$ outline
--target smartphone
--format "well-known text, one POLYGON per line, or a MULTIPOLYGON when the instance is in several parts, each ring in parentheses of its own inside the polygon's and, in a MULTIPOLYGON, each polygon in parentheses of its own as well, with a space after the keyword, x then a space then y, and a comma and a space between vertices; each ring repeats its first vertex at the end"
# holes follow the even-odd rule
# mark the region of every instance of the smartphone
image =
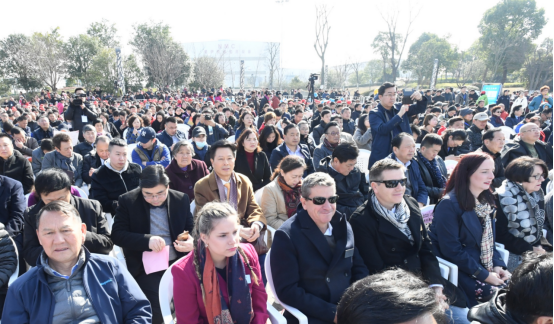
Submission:
POLYGON ((413 104, 413 100, 410 98, 413 93, 414 93, 414 89, 410 88, 408 88, 403 90, 402 105, 409 105, 413 104))

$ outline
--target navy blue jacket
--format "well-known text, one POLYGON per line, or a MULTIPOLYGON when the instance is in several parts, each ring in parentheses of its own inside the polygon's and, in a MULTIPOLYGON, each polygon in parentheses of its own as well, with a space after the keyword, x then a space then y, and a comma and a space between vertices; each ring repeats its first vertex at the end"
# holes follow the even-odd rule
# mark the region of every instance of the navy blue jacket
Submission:
MULTIPOLYGON (((276 147, 271 154, 270 163, 272 170, 276 170, 277 167, 283 158, 289 155, 286 146, 285 141, 283 143, 276 147)), ((312 160, 308 146, 303 144, 297 144, 300 146, 302 155, 304 155, 304 159, 307 166, 307 168, 304 173, 304 177, 314 172, 314 168, 312 160)))
MULTIPOLYGON (((152 323, 152 313, 150 303, 134 279, 118 260, 109 256, 90 253, 86 248, 81 247, 85 249, 86 259, 82 269, 83 273, 83 284, 90 298, 91 303, 101 323, 152 323)), ((38 264, 15 281, 9 288, 1 320, 6 323, 43 323, 48 324, 52 323, 56 302, 55 297, 49 287, 43 266, 39 260, 38 264)))
MULTIPOLYGON (((369 273, 358 251, 355 247, 353 231, 345 216, 337 211, 331 221, 332 230, 336 245, 333 253, 326 239, 306 210, 300 204, 297 214, 290 218, 276 231, 270 252, 270 263, 276 294, 281 301, 298 309, 307 316, 310 324, 333 323, 336 311, 336 307, 345 290, 354 282, 367 276, 369 273)), ((289 314, 285 312, 285 317, 292 319, 289 314)))
MULTIPOLYGON (((219 140, 225 139, 230 136, 229 135, 228 131, 220 125, 216 123, 212 128, 212 133, 210 134, 209 128, 208 126, 201 123, 200 123, 196 126, 198 127, 202 127, 205 129, 207 136, 207 140, 206 140, 209 145, 213 144, 219 140)), ((237 135, 235 138, 238 139, 237 135)))
POLYGON ((26 200, 23 192, 23 188, 20 182, 8 177, 0 175, 0 223, 4 224, 6 230, 12 238, 23 232, 24 222, 24 217, 23 217, 26 207, 26 200))
POLYGON ((54 134, 54 129, 51 127, 49 127, 48 131, 45 131, 40 127, 30 134, 32 135, 31 136, 36 139, 39 145, 40 145, 42 140, 45 138, 53 138, 54 134))
MULTIPOLYGON (((476 280, 483 282, 488 277, 489 273, 483 266, 480 261, 481 247, 481 242, 483 230, 477 215, 474 210, 468 211, 462 210, 454 192, 449 192, 436 206, 434 212, 434 217, 430 229, 430 235, 433 251, 436 256, 444 259, 457 265, 459 270, 458 285, 466 294, 466 299, 470 308, 477 304, 475 297, 476 280)), ((495 247, 493 258, 493 266, 507 267, 495 247)), ((493 235, 496 237, 495 228, 495 219, 492 220, 493 235)))
MULTIPOLYGON (((427 201, 429 196, 427 189, 421 175, 420 170, 419 162, 413 158, 409 167, 408 168, 408 172, 410 179, 411 187, 412 189, 411 196, 418 201, 417 202, 427 205, 427 201)), ((386 158, 392 159, 396 161, 396 157, 394 153, 392 153, 386 158)))
MULTIPOLYGON (((162 143, 169 148, 171 148, 174 143, 173 140, 172 136, 168 135, 165 130, 164 131, 156 135, 156 138, 162 143)), ((176 134, 174 135, 180 140, 186 140, 186 136, 184 132, 177 130, 176 134)))
POLYGON ((386 113, 386 109, 380 104, 369 112, 369 120, 373 139, 372 150, 369 161, 368 170, 371 168, 376 161, 386 158, 392 151, 392 145, 391 147, 392 138, 403 132, 410 134, 412 134, 410 123, 410 117, 425 112, 427 105, 427 101, 426 97, 422 96, 422 100, 418 101, 417 104, 410 105, 409 110, 401 117, 398 116, 398 112, 401 107, 401 103, 396 104, 393 107, 393 117, 387 121, 386 113))
POLYGON ((521 117, 508 117, 506 118, 504 126, 506 126, 512 128, 512 129, 521 122, 524 118, 524 116, 519 116, 521 117))

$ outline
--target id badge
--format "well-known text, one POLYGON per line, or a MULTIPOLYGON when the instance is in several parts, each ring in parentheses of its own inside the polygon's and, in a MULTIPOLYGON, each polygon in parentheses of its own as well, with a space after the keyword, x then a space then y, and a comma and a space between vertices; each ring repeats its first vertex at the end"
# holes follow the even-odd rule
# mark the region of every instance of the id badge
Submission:
POLYGON ((87 116, 83 115, 82 114, 81 119, 83 123, 87 123, 88 121, 88 120, 87 116))

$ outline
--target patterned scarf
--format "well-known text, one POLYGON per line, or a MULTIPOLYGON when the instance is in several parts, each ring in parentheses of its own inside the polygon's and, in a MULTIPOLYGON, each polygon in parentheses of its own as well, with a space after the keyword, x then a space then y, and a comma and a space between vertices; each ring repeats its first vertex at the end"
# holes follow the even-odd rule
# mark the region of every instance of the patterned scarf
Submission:
POLYGON ((542 230, 545 219, 545 210, 540 208, 539 202, 544 200, 544 196, 542 190, 530 194, 519 184, 506 179, 496 191, 498 193, 500 205, 508 220, 508 227, 511 234, 518 238, 523 238, 528 244, 534 244, 539 241, 542 236, 542 230))
POLYGON ((332 151, 340 144, 340 138, 339 141, 335 144, 333 144, 329 142, 327 138, 325 138, 324 141, 323 145, 327 148, 332 151))
POLYGON ((412 245, 414 244, 414 240, 410 229, 409 228, 407 223, 410 217, 410 210, 403 198, 400 204, 395 205, 395 212, 390 211, 383 206, 379 202, 373 191, 371 193, 371 198, 373 209, 377 214, 381 216, 387 220, 403 233, 403 234, 407 236, 409 240, 412 245))
POLYGON ((237 209, 238 203, 238 199, 237 184, 235 176, 235 172, 233 172, 230 179, 230 184, 231 184, 230 188, 229 199, 227 199, 227 196, 225 192, 225 187, 223 183, 223 179, 222 181, 216 173, 215 175, 219 193, 221 203, 222 202, 228 202, 236 211, 237 209))
POLYGON ((440 188, 445 188, 446 186, 446 179, 442 174, 439 167, 437 162, 435 158, 431 161, 430 161, 422 155, 420 151, 417 152, 419 159, 419 161, 422 161, 428 170, 429 170, 432 177, 439 185, 440 188))
POLYGON ((300 203, 301 189, 302 181, 293 188, 288 185, 283 177, 280 174, 278 177, 278 183, 284 195, 285 205, 287 212, 288 219, 295 214, 299 203, 300 203))
POLYGON ((246 324, 250 323, 254 315, 252 304, 251 296, 246 278, 244 263, 239 255, 238 250, 232 257, 228 257, 226 266, 227 274, 226 282, 221 282, 222 285, 227 284, 229 300, 230 305, 227 305, 223 294, 221 290, 218 273, 213 262, 209 249, 201 248, 200 243, 198 248, 200 261, 199 270, 202 275, 202 283, 204 287, 205 296, 204 300, 207 318, 210 324, 246 324))
POLYGON ((482 264, 489 272, 493 271, 493 255, 495 247, 494 245, 494 241, 491 218, 490 215, 493 211, 492 207, 488 204, 481 204, 476 200, 476 205, 474 209, 477 215, 482 221, 483 231, 482 235, 480 260, 482 264))

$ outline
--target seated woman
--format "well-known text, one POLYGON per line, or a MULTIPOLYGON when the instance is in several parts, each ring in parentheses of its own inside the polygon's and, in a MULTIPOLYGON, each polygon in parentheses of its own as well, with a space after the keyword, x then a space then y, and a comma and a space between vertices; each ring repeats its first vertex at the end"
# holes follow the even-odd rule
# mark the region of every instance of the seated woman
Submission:
POLYGON ((496 106, 491 109, 491 113, 490 122, 494 127, 499 127, 504 126, 504 122, 501 117, 502 111, 502 107, 500 106, 496 106))
POLYGON ((259 139, 259 144, 266 156, 269 162, 272 153, 275 148, 283 142, 283 140, 277 127, 270 125, 266 127, 261 133, 259 139))
POLYGON ((337 122, 329 122, 324 129, 324 138, 322 142, 315 148, 312 159, 314 168, 315 170, 319 165, 320 161, 326 157, 331 155, 334 149, 339 145, 341 141, 341 136, 340 138, 341 131, 337 122))
POLYGON ((430 229, 430 236, 434 255, 453 263, 458 266, 458 287, 464 291, 468 307, 472 307, 493 297, 496 291, 505 287, 505 283, 511 276, 510 272, 503 270, 506 266, 495 246, 495 222, 493 218, 494 206, 494 197, 490 189, 491 182, 494 178, 494 161, 491 156, 485 153, 470 153, 461 158, 460 162, 455 167, 445 189, 445 194, 442 200, 435 207, 433 220, 430 229))
POLYGON ((265 154, 259 146, 258 137, 255 131, 251 129, 245 129, 237 140, 236 144, 237 148, 235 165, 234 170, 248 177, 253 186, 253 190, 256 191, 269 183, 271 175, 271 171, 268 160, 265 154))
POLYGON ((132 144, 136 143, 141 129, 144 127, 144 122, 142 118, 136 115, 132 115, 134 116, 129 117, 127 121, 128 127, 125 132, 126 133, 125 138, 127 142, 127 144, 132 144))
POLYGON ((301 197, 301 193, 302 177, 307 167, 303 159, 297 156, 289 155, 282 159, 272 176, 271 181, 264 189, 262 195, 261 206, 267 221, 267 225, 277 229, 289 218, 295 214, 301 197))
POLYGON ((371 151, 372 145, 372 135, 369 122, 368 114, 362 114, 358 119, 358 123, 357 128, 353 136, 355 142, 359 149, 363 149, 371 151))
POLYGON ((427 134, 436 132, 435 131, 435 127, 436 127, 438 123, 438 119, 435 114, 430 113, 426 115, 423 121, 423 126, 419 129, 421 129, 421 133, 418 137, 416 141, 416 143, 420 143, 427 134))
POLYGON ((190 201, 194 201, 194 186, 197 181, 209 174, 208 168, 204 162, 199 160, 193 159, 195 152, 192 144, 184 140, 182 140, 174 144, 172 152, 173 159, 166 169, 166 173, 170 180, 169 188, 175 190, 185 193, 189 196, 190 201))
POLYGON ((450 129, 443 133, 442 137, 443 143, 441 149, 438 154, 444 161, 449 160, 459 161, 461 157, 458 151, 459 146, 463 144, 467 136, 466 132, 463 130, 450 129))
POLYGON ((194 251, 175 263, 171 270, 173 277, 173 294, 176 317, 178 323, 212 323, 265 324, 268 319, 267 308, 267 295, 262 280, 258 258, 255 250, 251 244, 239 244, 239 222, 235 210, 228 203, 214 202, 209 202, 198 213, 192 235, 195 247, 194 251))
POLYGON ((235 139, 239 138, 241 133, 246 129, 251 129, 255 131, 257 131, 255 126, 254 123, 254 115, 248 111, 244 111, 240 116, 238 123, 238 127, 235 133, 235 139))
POLYGON ((163 111, 160 111, 156 113, 156 118, 152 124, 152 128, 154 129, 156 133, 162 132, 165 128, 165 119, 166 119, 165 115, 163 111))
POLYGON ((103 129, 101 133, 106 134, 110 134, 111 138, 120 138, 120 134, 119 132, 113 123, 109 121, 109 115, 106 113, 101 113, 100 115, 100 119, 102 122, 102 127, 103 129))
POLYGON ((520 122, 524 120, 524 115, 523 117, 524 111, 524 107, 521 105, 515 105, 513 106, 512 106, 510 115, 506 118, 505 122, 505 126, 512 128, 516 128, 514 127, 520 123, 520 122))
POLYGON ((276 114, 273 112, 269 112, 264 115, 264 120, 259 130, 260 135, 262 130, 267 126, 271 125, 275 125, 276 121, 276 114))
POLYGON ((541 254, 551 251, 552 247, 544 237, 542 231, 545 221, 545 200, 541 185, 547 176, 548 170, 546 163, 539 159, 528 157, 521 157, 510 162, 505 170, 506 179, 500 187, 496 189, 495 197, 497 209, 496 220, 498 242, 504 244, 506 249, 510 252, 507 270, 512 271, 522 262, 522 254, 529 251, 541 254))
POLYGON ((97 133, 97 137, 101 136, 105 136, 109 138, 107 139, 113 139, 113 138, 110 133, 104 131, 103 124, 101 119, 97 119, 93 122, 93 126, 94 126, 97 133))

